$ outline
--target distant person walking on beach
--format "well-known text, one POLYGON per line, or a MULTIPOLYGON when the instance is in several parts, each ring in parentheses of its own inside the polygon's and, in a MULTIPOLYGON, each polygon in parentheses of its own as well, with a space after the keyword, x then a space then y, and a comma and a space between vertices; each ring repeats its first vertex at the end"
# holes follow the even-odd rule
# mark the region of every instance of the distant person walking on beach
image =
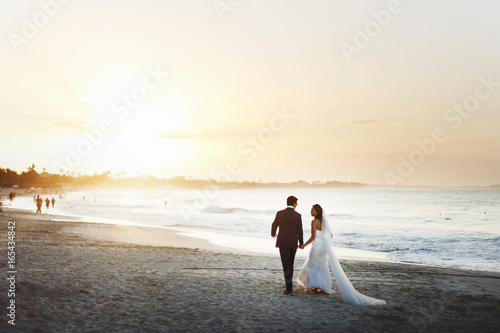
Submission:
POLYGON ((46 209, 48 210, 50 205, 50 201, 47 197, 45 201, 46 205, 46 209))
POLYGON ((298 199, 293 196, 287 197, 287 208, 277 212, 274 222, 272 223, 271 236, 276 238, 276 232, 279 227, 279 232, 277 236, 276 247, 279 247, 280 255, 282 263, 286 287, 284 294, 289 295, 293 294, 293 272, 294 260, 298 245, 303 246, 303 232, 301 216, 295 209, 296 208, 298 199))
POLYGON ((38 194, 36 201, 37 209, 36 213, 41 213, 41 209, 43 204, 43 200, 38 194))
POLYGON ((52 205, 53 210, 54 209, 55 201, 54 196, 51 201, 52 205))

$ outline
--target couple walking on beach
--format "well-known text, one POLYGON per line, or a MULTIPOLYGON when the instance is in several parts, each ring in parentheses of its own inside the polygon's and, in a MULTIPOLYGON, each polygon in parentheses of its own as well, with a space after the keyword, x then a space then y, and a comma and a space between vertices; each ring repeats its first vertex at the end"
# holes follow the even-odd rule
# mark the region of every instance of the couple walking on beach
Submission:
POLYGON ((326 217, 321 206, 316 203, 311 209, 311 215, 313 219, 311 223, 311 237, 304 245, 303 238, 303 232, 301 215, 296 210, 298 199, 291 195, 287 200, 287 208, 277 212, 271 231, 272 237, 277 237, 276 245, 279 249, 286 283, 284 294, 293 295, 293 268, 295 255, 298 247, 303 249, 311 243, 311 249, 307 260, 300 271, 297 282, 309 292, 318 292, 331 293, 331 278, 329 264, 333 272, 336 284, 342 298, 345 302, 360 305, 381 305, 386 304, 385 300, 380 300, 361 294, 354 288, 345 274, 334 252, 333 245, 333 234, 326 217), (278 235, 275 233, 279 229, 278 235))

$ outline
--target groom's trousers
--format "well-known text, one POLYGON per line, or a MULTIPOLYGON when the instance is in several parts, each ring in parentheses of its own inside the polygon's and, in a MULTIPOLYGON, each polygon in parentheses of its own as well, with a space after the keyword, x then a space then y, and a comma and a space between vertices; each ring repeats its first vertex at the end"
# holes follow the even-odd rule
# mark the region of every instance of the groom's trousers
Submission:
POLYGON ((293 274, 294 260, 297 249, 298 248, 288 248, 280 247, 279 250, 283 268, 287 291, 293 291, 293 274))

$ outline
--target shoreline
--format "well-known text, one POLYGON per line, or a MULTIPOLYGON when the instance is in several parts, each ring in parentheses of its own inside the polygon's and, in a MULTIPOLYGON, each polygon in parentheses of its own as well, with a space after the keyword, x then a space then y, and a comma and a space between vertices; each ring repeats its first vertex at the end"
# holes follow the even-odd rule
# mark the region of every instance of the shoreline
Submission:
MULTIPOLYGON (((0 214, 0 233, 6 234, 8 220, 16 220, 16 265, 18 270, 16 284, 16 328, 25 331, 39 330, 46 331, 138 331, 205 332, 224 331, 273 332, 281 330, 299 332, 315 329, 320 332, 333 330, 369 332, 432 331, 495 332, 500 324, 500 274, 412 265, 408 264, 342 260, 342 265, 357 290, 370 296, 387 300, 388 305, 381 307, 359 307, 345 303, 340 297, 335 286, 332 295, 307 294, 295 284, 295 297, 282 295, 284 284, 279 256, 238 254, 224 251, 219 248, 208 249, 184 247, 202 244, 198 238, 195 243, 187 244, 189 237, 171 233, 170 246, 138 245, 124 240, 124 235, 132 236, 138 229, 134 227, 104 224, 53 221, 41 215, 11 211, 0 214), (97 239, 91 235, 101 235, 102 239, 97 239)), ((0 306, 5 309, 7 300, 6 284, 0 289, 0 306)), ((8 332, 13 331, 4 314, 0 320, 0 330, 8 332)), ((304 260, 298 257, 295 264, 295 278, 304 260)), ((0 246, 5 249, 7 245, 7 237, 0 237, 0 246)), ((0 262, 0 270, 7 271, 6 260, 0 262)), ((144 235, 135 234, 139 239, 144 235)))
MULTIPOLYGON (((50 215, 53 219, 62 221, 69 220, 81 223, 95 223, 136 226, 144 236, 142 240, 135 237, 129 237, 129 241, 133 243, 138 241, 138 244, 147 245, 143 240, 145 238, 154 239, 154 246, 169 245, 160 240, 158 233, 162 233, 166 230, 174 231, 177 235, 188 237, 187 243, 196 243, 193 238, 203 241, 199 246, 194 245, 189 247, 225 250, 235 253, 255 255, 270 255, 275 256, 277 250, 274 245, 275 240, 271 238, 263 238, 251 236, 240 236, 226 230, 214 229, 207 227, 194 227, 178 225, 150 225, 107 217, 97 217, 89 215, 84 215, 58 208, 56 203, 56 209, 44 210, 42 215, 50 215), (147 232, 148 228, 156 231, 147 232)), ((453 268, 474 271, 500 273, 496 268, 490 265, 485 267, 477 267, 477 265, 448 265, 444 262, 436 263, 426 263, 424 258, 420 261, 405 261, 389 259, 391 253, 386 251, 374 251, 334 246, 338 259, 385 262, 393 262, 412 265, 420 265, 432 267, 453 268)), ((5 205, 5 210, 19 210, 29 213, 34 213, 35 209, 31 208, 32 202, 24 202, 36 191, 31 189, 29 193, 18 193, 24 203, 20 205, 14 204, 15 209, 5 205)), ((307 258, 310 248, 297 251, 297 257, 307 258)), ((11 189, 0 189, 0 194, 6 195, 11 189)), ((55 195, 53 192, 47 195, 55 195)), ((165 238, 170 239, 171 235, 165 238)))
MULTIPOLYGON (((139 246, 166 247, 182 248, 207 251, 216 251, 222 253, 254 256, 279 257, 279 251, 274 245, 276 239, 264 240, 264 242, 273 245, 266 251, 238 246, 234 247, 230 246, 234 241, 221 245, 209 240, 208 235, 217 235, 220 239, 228 236, 237 239, 241 239, 245 237, 237 237, 216 232, 209 229, 169 226, 162 226, 93 222, 83 221, 81 217, 46 213, 40 215, 26 210, 14 208, 8 208, 3 211, 10 215, 19 215, 26 219, 26 214, 31 214, 31 219, 54 223, 58 222, 67 224, 63 231, 71 235, 88 238, 99 241, 118 243, 127 243, 139 246)), ((338 253, 348 249, 335 247, 340 261, 349 261, 370 262, 421 267, 432 269, 445 269, 484 274, 500 275, 500 273, 496 272, 441 266, 418 263, 396 261, 388 259, 380 259, 357 256, 342 255, 338 253)), ((309 251, 297 251, 296 258, 305 261, 308 257, 309 251)), ((363 253, 368 251, 359 251, 363 253)), ((254 239, 259 241, 262 239, 254 239)))
MULTIPOLYGON (((225 250, 235 253, 254 255, 275 255, 278 251, 274 244, 276 240, 270 237, 266 239, 232 235, 223 231, 212 229, 196 227, 180 226, 165 226, 140 224, 131 222, 118 220, 110 221, 106 219, 80 216, 62 212, 51 213, 45 212, 40 215, 56 221, 69 221, 77 223, 95 223, 99 224, 135 227, 139 232, 143 234, 142 238, 127 236, 128 241, 140 245, 168 246, 168 242, 162 241, 158 238, 157 232, 161 233, 171 231, 175 232, 177 235, 189 238, 186 242, 189 248, 216 249, 221 251, 225 250), (196 245, 195 239, 200 240, 200 244, 196 245), (143 241, 147 236, 150 241, 148 242, 143 241)), ((368 261, 393 262, 397 262, 387 258, 387 254, 383 252, 368 251, 357 249, 335 247, 336 254, 341 259, 368 261)), ((34 209, 24 208, 12 208, 5 206, 6 211, 34 214, 34 209)), ((303 251, 299 250, 297 253, 297 257, 307 258, 310 248, 303 251)), ((100 239, 99 235, 92 236, 100 239)), ((165 237, 169 239, 172 237, 168 235, 165 237)))
MULTIPOLYGON (((243 255, 258 255, 279 257, 278 249, 274 247, 275 239, 266 239, 236 236, 212 229, 178 226, 142 225, 120 220, 108 221, 104 218, 97 218, 87 217, 90 221, 81 216, 61 212, 55 213, 45 212, 39 215, 42 219, 48 219, 52 221, 86 224, 91 224, 129 227, 122 229, 121 239, 115 235, 111 240, 106 234, 99 234, 87 228, 79 228, 82 236, 95 238, 97 240, 104 241, 108 240, 125 242, 137 245, 152 246, 181 247, 205 250, 213 250, 228 253, 235 253, 243 255)), ((398 261, 387 258, 387 253, 335 247, 336 254, 340 260, 368 261, 419 266, 432 268, 455 269, 473 272, 500 274, 499 272, 442 266, 413 262, 398 261)), ((38 215, 34 213, 35 209, 21 208, 12 208, 3 205, 4 212, 38 215)), ((303 251, 297 250, 296 258, 307 259, 310 248, 303 251)))
MULTIPOLYGON (((41 214, 48 219, 31 218, 35 220, 40 220, 52 223, 65 223, 62 231, 70 235, 91 239, 96 241, 118 243, 126 243, 135 246, 178 248, 217 252, 227 254, 234 254, 252 256, 261 256, 279 258, 279 250, 274 246, 275 238, 264 242, 274 245, 267 251, 262 251, 241 247, 232 247, 228 245, 220 245, 209 240, 207 234, 216 235, 222 238, 230 235, 215 232, 209 229, 184 227, 123 224, 96 222, 87 222, 78 217, 54 214, 41 214), (74 221, 63 217, 75 217, 74 221)), ((418 263, 396 261, 387 259, 378 260, 373 258, 366 258, 358 256, 349 257, 338 255, 339 250, 347 250, 343 248, 335 248, 340 261, 350 261, 369 262, 399 265, 406 265, 431 269, 456 270, 466 272, 497 275, 500 277, 500 273, 494 272, 441 266, 418 263)), ((7 209, 7 215, 18 214, 24 218, 27 212, 21 209, 7 209)), ((297 251, 296 258, 305 261, 308 257, 309 251, 297 251)), ((294 271, 300 271, 300 267, 295 267, 294 271)), ((36 217, 38 214, 31 213, 36 217)), ((238 239, 245 237, 234 237, 238 239)))

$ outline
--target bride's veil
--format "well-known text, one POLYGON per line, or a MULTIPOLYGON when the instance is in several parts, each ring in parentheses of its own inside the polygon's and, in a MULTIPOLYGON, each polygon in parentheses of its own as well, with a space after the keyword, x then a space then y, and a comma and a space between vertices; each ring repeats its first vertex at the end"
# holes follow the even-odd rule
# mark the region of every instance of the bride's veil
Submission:
POLYGON ((341 266, 335 254, 335 251, 333 245, 333 234, 326 215, 323 210, 322 224, 323 234, 328 244, 327 249, 329 258, 329 262, 334 275, 337 287, 342 298, 345 302, 353 304, 366 306, 371 305, 382 305, 387 303, 383 300, 376 299, 359 293, 352 285, 341 266))

